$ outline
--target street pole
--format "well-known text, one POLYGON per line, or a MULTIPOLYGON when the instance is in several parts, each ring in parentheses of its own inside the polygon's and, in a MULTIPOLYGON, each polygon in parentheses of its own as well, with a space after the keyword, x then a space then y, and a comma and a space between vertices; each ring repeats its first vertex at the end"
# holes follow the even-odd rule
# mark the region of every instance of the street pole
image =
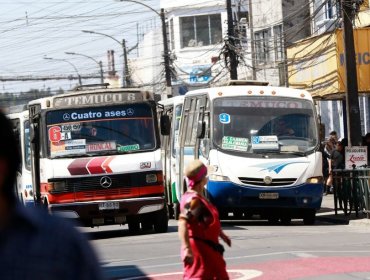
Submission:
POLYGON ((47 60, 61 61, 67 63, 73 67, 78 77, 79 84, 81 87, 82 83, 81 77, 78 71, 76 66, 72 63, 69 61, 65 59, 57 59, 49 57, 42 57, 47 60))
POLYGON ((123 73, 126 87, 127 87, 131 86, 130 77, 129 79, 128 65, 127 52, 126 47, 126 43, 124 38, 122 41, 123 51, 124 58, 123 56, 124 62, 125 67, 123 73))
POLYGON ((348 1, 341 0, 341 9, 343 24, 344 46, 345 57, 346 77, 346 97, 347 119, 346 117, 347 125, 347 132, 348 142, 349 146, 362 146, 362 141, 361 122, 358 95, 357 72, 356 64, 353 32, 352 17, 352 5, 348 5, 348 1))
POLYGON ((118 0, 121 2, 130 2, 138 4, 143 6, 149 9, 155 13, 160 17, 161 21, 162 34, 163 44, 163 53, 165 73, 166 87, 166 92, 167 98, 173 97, 172 96, 172 92, 171 71, 169 55, 169 52, 167 34, 165 19, 165 13, 163 8, 162 8, 160 13, 159 13, 154 9, 148 5, 142 2, 134 0, 118 0))
POLYGON ((98 62, 100 69, 100 74, 101 80, 101 84, 104 84, 104 75, 102 61, 100 61, 98 62))
POLYGON ((255 44, 254 37, 253 22, 252 3, 252 2, 253 1, 249 0, 249 23, 250 33, 251 51, 251 57, 252 75, 252 79, 255 80, 256 80, 256 76, 255 59, 255 44))
POLYGON ((237 61, 235 49, 235 39, 234 28, 233 17, 232 13, 231 0, 226 0, 227 15, 228 29, 228 43, 227 47, 230 66, 229 65, 230 71, 230 79, 233 80, 237 80, 237 61))
POLYGON ((75 55, 82 56, 88 58, 92 60, 97 64, 98 64, 100 71, 100 76, 101 84, 105 83, 104 82, 103 68, 102 61, 98 61, 92 57, 84 54, 73 52, 65 52, 65 54, 70 55, 75 55))
POLYGON ((171 74, 170 63, 168 47, 168 42, 166 26, 165 21, 165 15, 163 7, 160 14, 162 26, 162 34, 163 38, 164 60, 165 73, 167 96, 168 98, 172 97, 172 93, 171 74))
POLYGON ((125 45, 125 41, 123 38, 122 42, 111 36, 103 33, 87 30, 82 30, 82 32, 92 34, 103 35, 101 36, 109 37, 120 45, 122 49, 122 53, 123 59, 122 57, 123 62, 122 75, 122 87, 125 87, 126 83, 125 77, 126 69, 128 66, 129 65, 125 64, 125 55, 126 49, 125 45))

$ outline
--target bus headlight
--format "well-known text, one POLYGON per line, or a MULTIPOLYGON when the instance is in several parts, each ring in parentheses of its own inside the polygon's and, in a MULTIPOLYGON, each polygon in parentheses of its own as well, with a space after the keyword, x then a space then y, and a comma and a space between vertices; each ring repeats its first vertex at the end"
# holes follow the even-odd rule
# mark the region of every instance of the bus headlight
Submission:
POLYGON ((229 177, 221 175, 215 174, 210 174, 209 176, 209 180, 216 181, 230 181, 229 177))
POLYGON ((48 183, 48 191, 53 192, 53 191, 56 192, 61 192, 65 190, 65 182, 63 181, 58 181, 56 182, 52 182, 48 183))
POLYGON ((147 174, 146 177, 146 183, 154 183, 158 181, 157 175, 155 174, 147 174))
POLYGON ((323 183, 323 178, 322 176, 318 176, 316 177, 311 177, 306 180, 306 183, 311 184, 318 184, 323 183))

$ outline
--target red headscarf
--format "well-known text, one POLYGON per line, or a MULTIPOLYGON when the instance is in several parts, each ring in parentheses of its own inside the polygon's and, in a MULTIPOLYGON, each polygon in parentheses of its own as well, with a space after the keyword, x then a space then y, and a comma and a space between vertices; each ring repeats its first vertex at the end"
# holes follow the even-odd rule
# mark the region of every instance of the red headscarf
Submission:
POLYGON ((193 176, 186 177, 188 178, 188 186, 189 188, 193 188, 195 184, 201 181, 207 174, 207 168, 204 164, 199 170, 198 173, 193 176))

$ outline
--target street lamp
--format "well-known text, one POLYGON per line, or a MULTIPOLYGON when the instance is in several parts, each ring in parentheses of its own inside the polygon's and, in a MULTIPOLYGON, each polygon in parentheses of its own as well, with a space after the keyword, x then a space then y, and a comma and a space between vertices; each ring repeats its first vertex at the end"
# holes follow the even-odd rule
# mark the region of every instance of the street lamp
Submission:
POLYGON ((126 48, 126 43, 124 39, 122 39, 122 42, 111 36, 103 33, 87 30, 82 30, 82 32, 91 34, 95 34, 100 35, 111 38, 113 40, 119 44, 120 44, 121 48, 122 48, 123 60, 122 79, 122 87, 131 85, 130 84, 130 81, 128 73, 127 61, 126 48))
POLYGON ((139 4, 149 9, 155 13, 161 18, 162 30, 163 41, 164 61, 165 73, 167 97, 172 97, 171 71, 168 47, 167 34, 165 20, 165 16, 164 9, 162 8, 160 13, 148 5, 142 2, 134 0, 118 0, 121 2, 130 2, 134 3, 139 4))
POLYGON ((84 54, 72 52, 65 52, 65 54, 70 55, 75 55, 82 56, 88 58, 92 60, 96 63, 98 64, 100 70, 101 84, 105 83, 104 82, 103 70, 102 61, 98 61, 92 57, 84 54))
POLYGON ((80 87, 82 84, 81 77, 75 65, 69 61, 65 59, 58 59, 44 56, 43 58, 48 60, 61 61, 67 63, 72 66, 77 74, 79 82, 80 87))

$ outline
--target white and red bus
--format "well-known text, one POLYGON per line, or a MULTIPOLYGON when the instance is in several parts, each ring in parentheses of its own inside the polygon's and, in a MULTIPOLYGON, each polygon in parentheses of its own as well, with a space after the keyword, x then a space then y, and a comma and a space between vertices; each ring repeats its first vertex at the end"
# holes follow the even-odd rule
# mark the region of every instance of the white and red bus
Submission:
POLYGON ((61 95, 35 100, 29 103, 31 130, 32 171, 36 204, 44 205, 50 212, 72 218, 78 218, 84 226, 96 226, 127 223, 130 231, 153 228, 157 232, 166 232, 168 227, 168 213, 165 201, 157 112, 153 94, 139 89, 127 89, 91 88, 87 90, 79 90, 61 95))
POLYGON ((30 141, 30 133, 29 114, 28 110, 23 109, 23 105, 22 108, 10 108, 10 112, 7 116, 10 120, 12 122, 13 128, 21 157, 21 163, 18 170, 17 174, 16 187, 16 192, 17 196, 22 204, 26 206, 34 206, 34 200, 32 183, 31 168, 30 141))

